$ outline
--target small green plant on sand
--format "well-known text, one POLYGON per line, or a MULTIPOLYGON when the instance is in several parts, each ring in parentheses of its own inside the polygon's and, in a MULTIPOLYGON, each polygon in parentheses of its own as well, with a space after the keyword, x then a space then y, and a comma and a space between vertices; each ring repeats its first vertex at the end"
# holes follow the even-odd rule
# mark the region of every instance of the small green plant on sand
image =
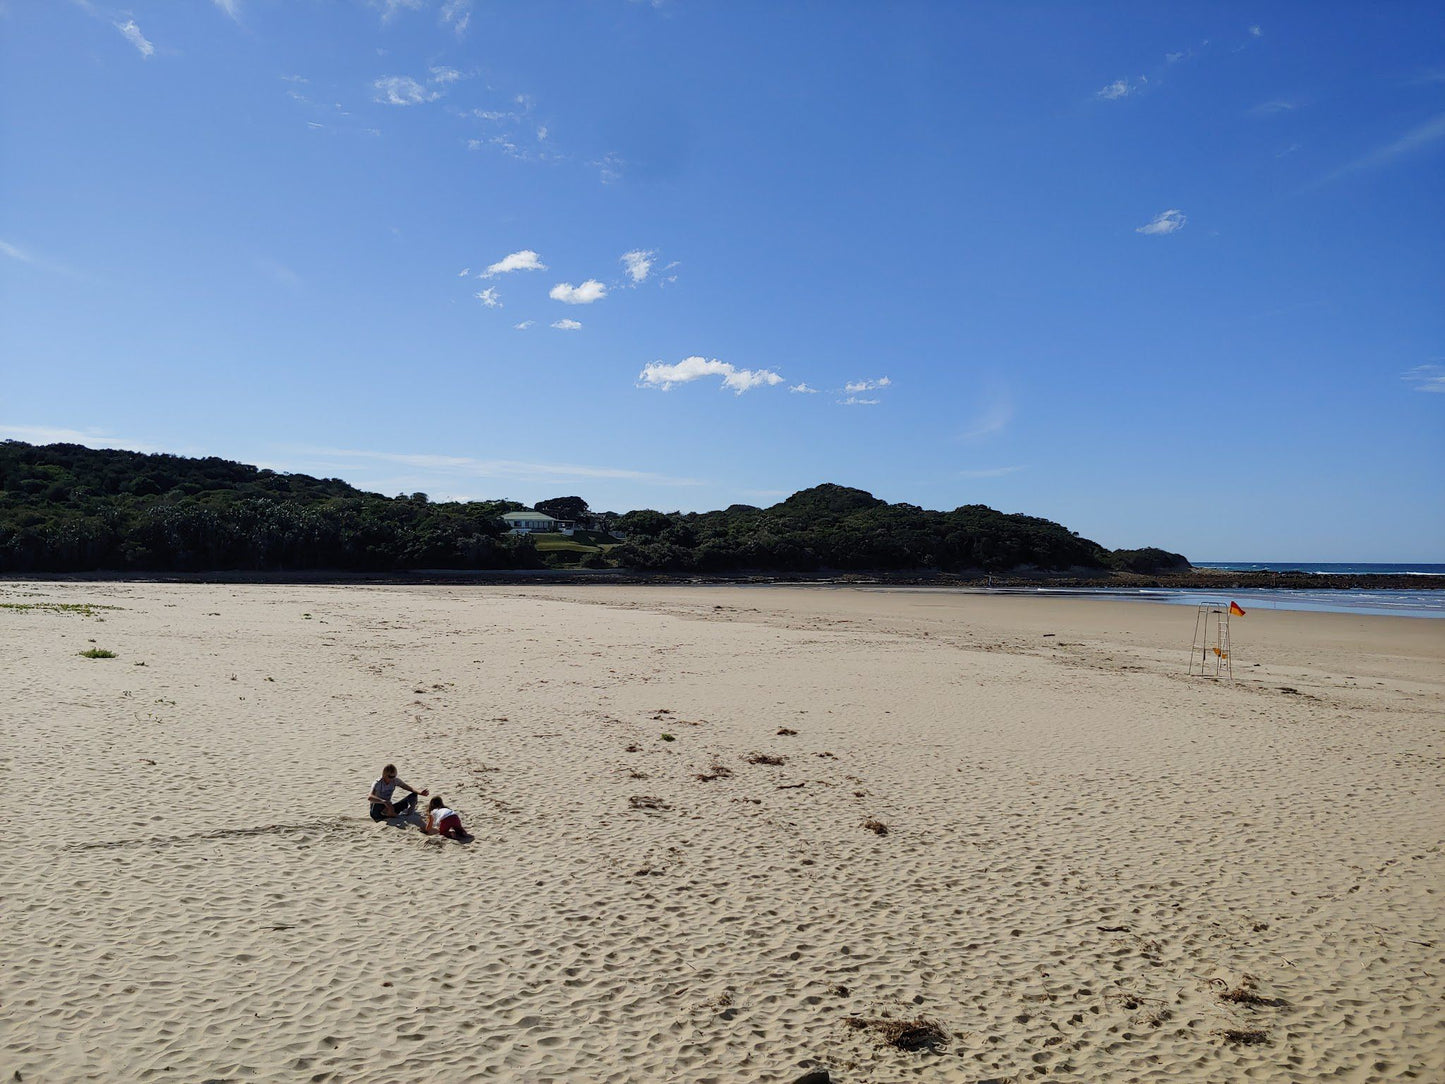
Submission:
POLYGON ((105 649, 97 648, 91 648, 84 651, 77 653, 82 657, 93 659, 107 659, 117 657, 116 653, 105 649))
POLYGON ((671 742, 676 740, 674 735, 667 733, 661 733, 661 740, 667 742, 671 742))

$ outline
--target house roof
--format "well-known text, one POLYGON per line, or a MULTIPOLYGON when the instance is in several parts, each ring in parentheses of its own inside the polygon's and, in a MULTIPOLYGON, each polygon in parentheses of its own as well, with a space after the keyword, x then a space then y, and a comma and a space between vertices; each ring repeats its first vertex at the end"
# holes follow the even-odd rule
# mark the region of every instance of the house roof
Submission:
POLYGON ((505 513, 500 517, 506 521, 525 520, 543 520, 553 522, 557 522, 556 518, 534 510, 522 510, 505 513))

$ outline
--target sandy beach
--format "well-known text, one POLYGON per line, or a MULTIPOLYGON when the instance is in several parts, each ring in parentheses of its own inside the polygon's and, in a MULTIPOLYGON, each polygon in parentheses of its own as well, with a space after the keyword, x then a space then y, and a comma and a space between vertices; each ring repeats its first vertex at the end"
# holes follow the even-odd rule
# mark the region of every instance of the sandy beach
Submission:
POLYGON ((1235 683, 1186 678, 1193 609, 1084 599, 1002 598, 943 591, 794 588, 256 586, 0 583, 0 760, 8 781, 1 906, 0 1078, 19 1081, 135 1080, 790 1082, 816 1068, 840 1082, 1445 1080, 1445 749, 1445 621, 1258 611, 1234 622, 1235 683), (465 845, 370 821, 365 796, 386 761, 457 808, 477 839, 465 845))

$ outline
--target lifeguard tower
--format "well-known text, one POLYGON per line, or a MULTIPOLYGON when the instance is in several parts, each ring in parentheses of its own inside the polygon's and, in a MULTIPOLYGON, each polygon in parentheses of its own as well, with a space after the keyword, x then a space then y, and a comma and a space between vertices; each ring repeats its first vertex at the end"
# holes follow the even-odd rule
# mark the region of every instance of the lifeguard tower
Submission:
POLYGON ((1233 612, 1243 613, 1236 603, 1201 603, 1197 607, 1193 641, 1189 658, 1188 675, 1217 678, 1226 677, 1233 683, 1232 656, 1230 645, 1230 617, 1233 612))

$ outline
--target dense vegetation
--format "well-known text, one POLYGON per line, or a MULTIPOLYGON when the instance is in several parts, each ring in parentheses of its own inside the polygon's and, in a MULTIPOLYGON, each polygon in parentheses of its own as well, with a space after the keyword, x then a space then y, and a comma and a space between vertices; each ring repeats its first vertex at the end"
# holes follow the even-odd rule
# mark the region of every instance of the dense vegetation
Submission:
POLYGON ((0 444, 0 572, 118 570, 159 571, 345 569, 349 570, 526 568, 552 564, 700 572, 812 572, 832 570, 1007 570, 1025 566, 1059 570, 1078 567, 1141 570, 1188 566, 1181 556, 1152 549, 1111 552, 1052 521, 970 505, 945 513, 885 502, 859 490, 833 485, 816 486, 767 509, 744 505, 707 513, 591 513, 580 496, 539 502, 537 507, 594 529, 540 552, 534 538, 507 536, 500 514, 524 507, 513 501, 433 502, 422 492, 390 498, 359 490, 342 481, 269 471, 215 458, 193 459, 59 444, 39 447, 8 440, 0 444), (598 529, 625 533, 626 543, 612 547, 598 529))

